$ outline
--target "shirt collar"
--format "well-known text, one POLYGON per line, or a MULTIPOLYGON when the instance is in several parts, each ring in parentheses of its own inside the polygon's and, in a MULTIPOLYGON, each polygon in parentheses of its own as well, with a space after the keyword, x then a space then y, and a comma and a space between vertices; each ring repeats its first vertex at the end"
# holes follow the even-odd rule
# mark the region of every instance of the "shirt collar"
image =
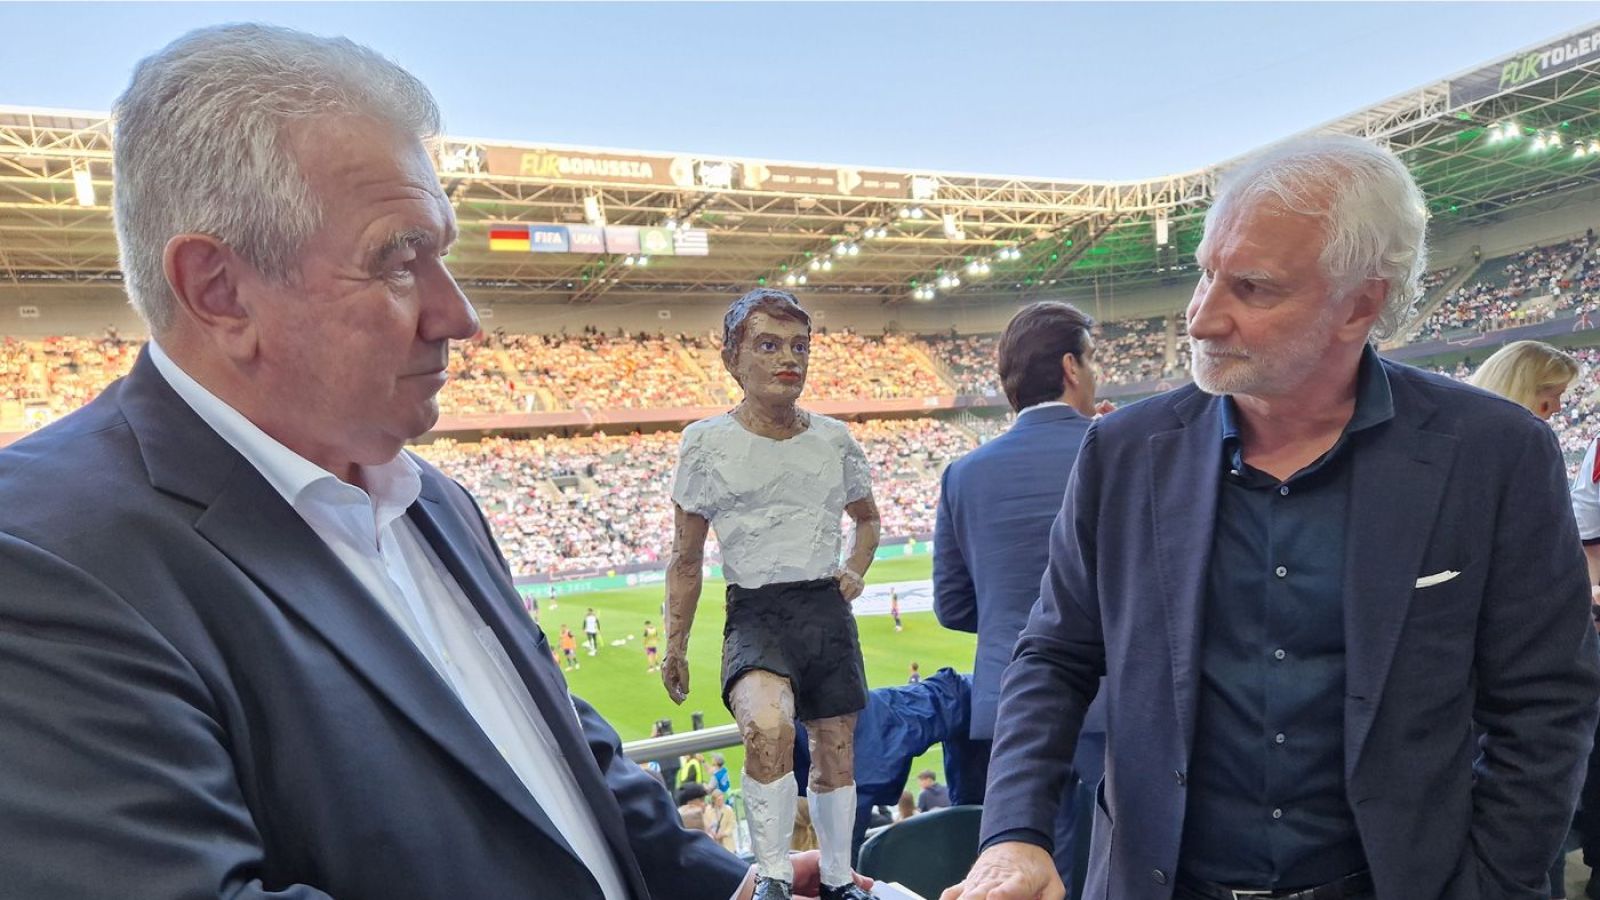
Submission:
POLYGON ((403 452, 382 465, 361 467, 362 481, 367 490, 340 481, 335 475, 296 453, 266 433, 186 373, 153 340, 149 342, 151 359, 160 375, 209 427, 246 459, 290 505, 300 511, 302 499, 330 500, 353 489, 370 500, 380 527, 407 509, 420 495, 420 468, 403 452))
MULTIPOLYGON (((1394 404, 1390 383, 1381 361, 1371 344, 1364 347, 1358 367, 1357 388, 1354 411, 1334 449, 1338 448, 1349 435, 1378 425, 1394 418, 1394 404)), ((1221 433, 1225 463, 1235 469, 1242 468, 1241 439, 1236 402, 1231 395, 1223 395, 1220 409, 1221 433)))
POLYGON ((1024 408, 1017 413, 1017 417, 1032 411, 1055 407, 1070 407, 1070 404, 1063 401, 1044 401, 1024 408))

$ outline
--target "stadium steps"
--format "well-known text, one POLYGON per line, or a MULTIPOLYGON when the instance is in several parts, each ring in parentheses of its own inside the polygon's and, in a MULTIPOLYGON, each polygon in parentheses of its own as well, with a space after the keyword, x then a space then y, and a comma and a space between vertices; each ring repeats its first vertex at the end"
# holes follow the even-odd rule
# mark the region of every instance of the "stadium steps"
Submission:
MULTIPOLYGON (((1518 306, 1518 311, 1524 313, 1536 313, 1540 315, 1547 315, 1551 309, 1561 303, 1561 295, 1549 293, 1542 285, 1526 293, 1518 306)), ((1575 256, 1573 263, 1556 275, 1557 283, 1566 283, 1569 287, 1563 289, 1563 293, 1569 290, 1577 290, 1573 286, 1580 278, 1587 256, 1587 252, 1581 252, 1575 256)))
POLYGON ((933 359, 919 342, 909 341, 906 345, 906 353, 914 363, 926 369, 937 378, 949 394, 954 394, 958 393, 955 381, 951 374, 933 359))
POLYGON ((1457 273, 1443 282, 1425 297, 1413 320, 1403 333, 1388 343, 1384 349, 1406 344, 1416 339, 1417 334, 1423 325, 1453 292, 1471 282, 1472 277, 1490 261, 1481 260, 1477 263, 1461 265, 1457 273))
POLYGON ((709 405, 716 405, 719 401, 713 381, 694 353, 680 344, 675 348, 675 356, 681 367, 685 369, 700 383, 699 391, 705 401, 709 405))
POLYGON ((912 346, 921 357, 926 360, 930 367, 943 383, 950 387, 952 393, 959 394, 958 379, 950 366, 940 359, 932 352, 930 347, 918 339, 912 346))
POLYGON ((508 352, 503 347, 495 347, 493 355, 499 369, 498 374, 509 382, 524 391, 530 391, 535 401, 535 409, 528 412, 552 409, 544 400, 544 395, 525 374, 521 372, 508 352))
POLYGON ((1484 261, 1480 269, 1484 276, 1476 280, 1494 290, 1502 288, 1509 284, 1512 276, 1505 271, 1505 267, 1516 260, 1523 253, 1537 249, 1556 246, 1557 245, 1536 245, 1514 253, 1504 255, 1491 260, 1484 261))

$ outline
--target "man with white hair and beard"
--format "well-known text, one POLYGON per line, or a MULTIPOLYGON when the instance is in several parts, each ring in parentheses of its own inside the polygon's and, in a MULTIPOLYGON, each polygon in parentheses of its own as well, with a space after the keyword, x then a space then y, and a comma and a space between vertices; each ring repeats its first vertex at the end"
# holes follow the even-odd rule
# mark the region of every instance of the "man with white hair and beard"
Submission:
POLYGON ((1235 900, 1240 897, 1484 900, 1546 897, 1546 873, 1566 833, 1597 716, 1600 678, 1582 551, 1565 501, 1560 452, 1550 431, 1520 407, 1452 381, 1380 359, 1370 341, 1391 334, 1409 318, 1424 265, 1425 200, 1393 154, 1352 137, 1315 137, 1285 142, 1238 167, 1211 208, 1197 257, 1202 273, 1187 311, 1195 383, 1109 415, 1088 430, 1054 530, 1041 593, 1003 681, 978 862, 944 900, 1062 898, 1049 852, 1055 806, 1084 715, 1104 674, 1107 743, 1085 897, 1126 900, 1235 900))

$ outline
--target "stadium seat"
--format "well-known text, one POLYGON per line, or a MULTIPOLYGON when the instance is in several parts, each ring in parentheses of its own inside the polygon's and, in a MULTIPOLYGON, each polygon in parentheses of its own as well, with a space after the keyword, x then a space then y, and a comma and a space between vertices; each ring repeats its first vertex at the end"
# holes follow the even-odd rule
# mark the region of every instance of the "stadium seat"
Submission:
POLYGON ((897 882, 927 898, 937 898, 944 889, 963 880, 977 856, 982 806, 965 805, 938 809, 913 816, 873 835, 862 847, 857 868, 861 874, 879 880, 897 882))

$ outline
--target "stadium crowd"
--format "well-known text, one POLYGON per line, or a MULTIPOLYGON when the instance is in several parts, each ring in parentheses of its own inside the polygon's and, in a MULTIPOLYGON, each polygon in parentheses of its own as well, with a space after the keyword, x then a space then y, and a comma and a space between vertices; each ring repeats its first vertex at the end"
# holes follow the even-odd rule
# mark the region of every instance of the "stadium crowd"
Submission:
MULTIPOLYGON (((672 531, 668 494, 679 436, 674 432, 625 436, 489 438, 471 444, 444 438, 417 449, 482 500, 509 563, 518 574, 553 576, 659 564, 672 531)), ((886 537, 924 537, 932 532, 940 471, 945 463, 1005 430, 1008 419, 967 415, 958 422, 931 418, 868 421, 850 425, 872 464, 886 537)), ((11 427, 34 427, 84 404, 131 365, 139 343, 115 338, 58 337, 35 341, 3 339, 0 348, 0 420, 11 427)), ((583 379, 561 371, 560 357, 568 352, 625 355, 621 350, 640 346, 638 337, 618 338, 589 333, 575 338, 502 335, 467 344, 452 356, 452 379, 444 392, 444 406, 454 412, 503 412, 532 408, 527 387, 550 377, 561 384, 550 393, 569 397, 583 379), (507 378, 501 354, 512 359, 522 378, 507 378)), ((1575 465, 1600 425, 1600 348, 1574 351, 1583 369, 1553 421, 1569 464, 1575 465)), ((1139 357, 1163 333, 1161 320, 1151 318, 1101 341, 1102 366, 1137 375, 1151 371, 1139 357)), ((983 390, 982 353, 994 353, 995 335, 928 338, 928 344, 968 386, 983 390)), ((708 403, 700 384, 682 378, 657 391, 642 386, 683 358, 670 352, 665 363, 634 354, 641 386, 623 402, 708 403)), ((1600 259, 1590 254, 1572 280, 1574 297, 1600 289, 1600 259)), ((716 353, 711 341, 682 336, 646 339, 656 346, 716 353)), ((880 347, 884 353, 908 353, 909 342, 869 340, 851 334, 838 347, 880 347)), ((855 370, 862 378, 888 367, 882 358, 855 370)), ((1472 373, 1468 361, 1444 372, 1464 380, 1472 373)), ((849 391, 847 379, 824 379, 831 392, 849 391)), ((1522 268, 1538 272, 1549 263, 1530 256, 1522 268)), ((812 371, 827 372, 837 359, 812 371)), ((597 368, 584 378, 601 378, 597 368)))
MULTIPOLYGON (((1482 265, 1475 280, 1450 292, 1414 331, 1413 341, 1437 340, 1464 328, 1482 332, 1540 321, 1594 299, 1595 279, 1583 277, 1594 268, 1596 246, 1591 235, 1558 244, 1534 247, 1508 257, 1492 259, 1482 265), (1535 308, 1526 306, 1527 301, 1548 296, 1551 302, 1535 308)), ((1448 273, 1434 282, 1433 287, 1450 277, 1448 273)))
MULTIPOLYGON (((669 494, 678 436, 669 432, 647 435, 512 439, 490 438, 478 443, 459 443, 448 439, 417 447, 418 451, 465 485, 482 501, 512 569, 519 574, 555 576, 660 562, 671 534, 669 494)), ((1008 419, 966 416, 959 423, 933 418, 874 420, 849 425, 870 461, 886 538, 924 538, 932 532, 940 474, 945 464, 1005 430, 1008 419)), ((1552 422, 1569 466, 1575 466, 1600 428, 1600 347, 1573 351, 1582 369, 1552 422)), ((1466 381, 1475 367, 1465 363, 1441 372, 1466 381)), ((715 559, 714 538, 707 555, 715 559)))
POLYGON ((139 342, 126 342, 116 337, 93 338, 69 336, 57 336, 35 341, 10 337, 0 338, 0 430, 20 430, 41 426, 84 405, 130 368, 140 346, 139 342))
MULTIPOLYGON (((481 501, 510 567, 519 575, 559 575, 657 564, 666 554, 672 531, 670 492, 679 434, 663 432, 622 436, 543 437, 520 439, 490 437, 478 442, 461 442, 447 438, 416 447, 417 452, 461 483, 481 501)), ((945 463, 977 445, 971 432, 936 418, 867 421, 849 426, 871 462, 885 535, 922 538, 931 533, 937 497, 937 477, 945 463)), ((714 538, 708 546, 708 556, 716 558, 714 538)))
MULTIPOLYGON (((458 344, 450 362, 451 379, 440 395, 441 408, 448 414, 501 414, 570 409, 634 409, 718 405, 732 401, 738 390, 720 364, 720 335, 604 333, 587 326, 578 334, 513 334, 498 330, 458 344)), ((1000 391, 993 363, 999 335, 866 336, 847 330, 817 332, 813 344, 814 363, 806 394, 813 400, 894 399, 950 393, 999 399, 1000 391)), ((1485 276, 1451 292, 1416 331, 1413 340, 1435 339, 1461 327, 1485 330, 1532 321, 1571 309, 1593 313, 1600 303, 1600 249, 1590 237, 1534 249, 1484 265, 1485 276), (1526 299, 1550 294, 1553 302, 1536 309, 1521 308, 1526 299)), ((130 367, 141 342, 110 335, 99 338, 62 336, 39 339, 0 338, 0 431, 35 429, 82 405, 130 367)), ((1108 323, 1102 327, 1097 352, 1102 385, 1140 383, 1187 370, 1188 361, 1180 316, 1174 342, 1175 364, 1168 366, 1165 316, 1108 323)), ((1423 288, 1431 293, 1456 273, 1453 267, 1428 273, 1423 288)))

